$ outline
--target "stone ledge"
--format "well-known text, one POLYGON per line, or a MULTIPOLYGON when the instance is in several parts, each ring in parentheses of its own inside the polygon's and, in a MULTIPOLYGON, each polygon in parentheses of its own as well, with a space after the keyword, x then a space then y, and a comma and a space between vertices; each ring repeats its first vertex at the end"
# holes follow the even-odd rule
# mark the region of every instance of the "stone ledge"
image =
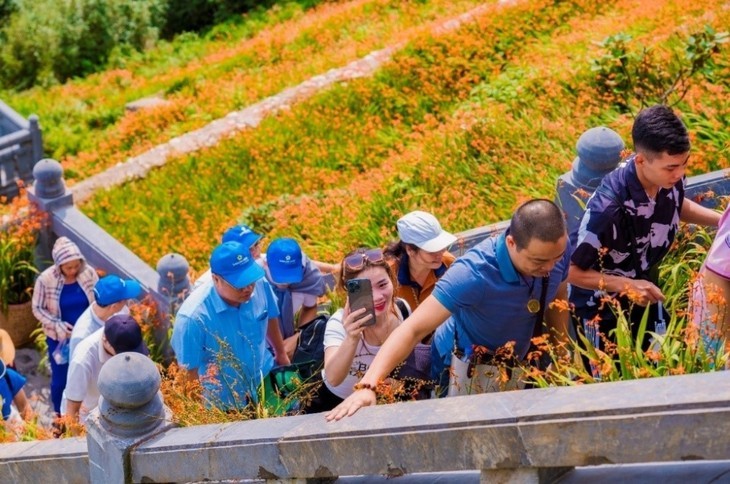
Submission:
POLYGON ((730 430, 730 380, 725 372, 705 374, 454 398, 365 408, 352 417, 335 423, 326 423, 322 414, 172 430, 140 446, 132 454, 133 479, 163 481, 246 478, 298 478, 372 474, 398 475, 403 473, 515 468, 566 467, 607 463, 634 463, 654 461, 721 459, 730 454, 730 440, 712 438, 730 430))

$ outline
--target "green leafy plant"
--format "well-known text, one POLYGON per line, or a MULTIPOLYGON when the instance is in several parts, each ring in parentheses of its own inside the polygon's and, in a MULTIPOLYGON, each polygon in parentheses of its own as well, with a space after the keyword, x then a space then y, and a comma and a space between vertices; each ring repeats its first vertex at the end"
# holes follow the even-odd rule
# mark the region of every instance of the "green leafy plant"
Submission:
POLYGON ((713 231, 691 225, 684 225, 681 229, 670 252, 661 265, 659 271, 666 307, 670 309, 670 318, 665 335, 660 335, 648 330, 648 309, 644 315, 634 335, 631 330, 626 314, 631 308, 621 307, 617 300, 610 298, 604 299, 604 304, 609 304, 617 316, 617 327, 610 335, 601 335, 604 348, 600 349, 580 329, 576 340, 570 340, 567 345, 556 347, 545 338, 537 340, 538 351, 548 353, 553 364, 546 372, 526 367, 527 379, 539 387, 571 385, 604 381, 614 381, 682 374, 708 372, 724 368, 729 356, 716 348, 725 348, 724 341, 715 334, 706 334, 692 322, 690 295, 704 259, 713 239, 713 231), (644 342, 651 338, 653 342, 647 350, 644 342))
POLYGON ((555 348, 545 340, 539 342, 539 351, 546 352, 551 356, 552 365, 544 371, 529 367, 524 369, 528 380, 539 387, 558 386, 637 379, 672 375, 707 372, 724 368, 728 355, 714 351, 700 335, 700 330, 685 317, 678 316, 676 312, 672 313, 665 335, 647 331, 648 311, 644 314, 636 334, 632 334, 625 311, 614 301, 610 301, 617 313, 617 328, 609 335, 602 335, 604 349, 599 348, 579 329, 578 340, 571 340, 565 348, 555 348), (650 337, 653 342, 649 349, 644 349, 643 344, 650 337))
POLYGON ((37 271, 33 263, 38 230, 41 228, 42 214, 30 205, 22 189, 20 196, 16 198, 7 206, 6 215, 0 222, 3 226, 0 232, 0 311, 7 314, 8 306, 12 304, 20 304, 30 301, 35 276, 37 271))
POLYGON ((591 61, 591 69, 596 73, 595 84, 603 97, 615 104, 624 112, 635 112, 644 107, 658 103, 675 105, 685 97, 692 83, 692 79, 698 76, 712 78, 716 66, 715 59, 719 53, 722 45, 728 42, 729 36, 727 32, 717 32, 707 24, 702 30, 694 33, 681 43, 681 49, 675 49, 668 53, 656 52, 646 46, 634 50, 631 36, 625 33, 616 34, 608 37, 599 44, 605 50, 602 56, 591 61))

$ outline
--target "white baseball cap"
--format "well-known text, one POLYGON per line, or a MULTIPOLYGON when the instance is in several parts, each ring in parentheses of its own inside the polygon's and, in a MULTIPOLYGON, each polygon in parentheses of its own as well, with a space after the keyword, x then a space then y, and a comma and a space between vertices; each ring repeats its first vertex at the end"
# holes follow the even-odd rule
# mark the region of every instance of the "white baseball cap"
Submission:
POLYGON ((456 241, 457 237, 450 233, 443 230, 439 222, 432 214, 421 211, 414 211, 405 215, 397 221, 397 225, 398 233, 401 240, 406 243, 414 245, 427 252, 438 252, 445 249, 456 241))

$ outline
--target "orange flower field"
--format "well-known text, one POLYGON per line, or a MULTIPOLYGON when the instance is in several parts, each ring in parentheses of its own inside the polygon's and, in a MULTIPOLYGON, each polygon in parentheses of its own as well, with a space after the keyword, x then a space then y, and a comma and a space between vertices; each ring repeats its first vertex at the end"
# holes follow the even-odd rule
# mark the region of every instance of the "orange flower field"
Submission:
POLYGON ((271 9, 263 18, 251 18, 238 27, 221 28, 210 35, 211 41, 202 44, 193 33, 182 37, 168 46, 162 46, 139 61, 130 60, 125 66, 49 89, 38 88, 18 94, 2 94, 3 99, 23 114, 40 113, 47 153, 63 162, 68 181, 85 178, 233 111, 244 107, 332 68, 342 66, 375 50, 412 37, 438 19, 453 17, 482 3, 474 0, 433 0, 428 2, 393 0, 356 0, 347 2, 323 2, 320 7, 304 13, 297 4, 285 4, 271 9), (149 110, 125 113, 124 104, 137 99, 160 94, 169 103, 149 110))
MULTIPOLYGON (((358 245, 379 245, 395 236, 394 221, 405 212, 418 208, 433 211, 450 231, 458 231, 508 218, 515 205, 533 196, 553 197, 556 177, 570 168, 576 140, 586 128, 607 124, 627 139, 631 118, 597 90, 589 61, 601 55, 600 40, 622 32, 633 36, 637 45, 650 47, 655 55, 668 57, 681 39, 709 24, 719 30, 730 23, 730 12, 709 1, 618 1, 606 4, 578 0, 562 2, 541 1, 492 6, 474 22, 452 32, 435 36, 425 31, 414 37, 375 77, 339 85, 209 150, 174 160, 144 179, 95 196, 83 209, 105 228, 151 264, 168 251, 186 255, 196 272, 205 269, 208 254, 226 227, 241 220, 270 237, 293 236, 301 241, 307 253, 318 259, 336 260, 346 251, 358 245)), ((717 134, 727 130, 729 103, 721 93, 729 77, 727 49, 722 49, 715 67, 714 81, 698 78, 677 108, 685 117, 694 137, 692 171, 698 172, 727 167, 727 135, 717 134)))

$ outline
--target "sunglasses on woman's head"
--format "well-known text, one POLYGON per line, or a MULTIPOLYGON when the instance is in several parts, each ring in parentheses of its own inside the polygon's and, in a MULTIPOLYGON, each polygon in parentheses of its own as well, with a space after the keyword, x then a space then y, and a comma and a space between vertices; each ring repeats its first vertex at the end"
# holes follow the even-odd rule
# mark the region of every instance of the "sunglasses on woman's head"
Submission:
POLYGON ((376 264, 382 263, 384 260, 384 256, 381 249, 370 249, 357 252, 348 256, 344 259, 344 265, 347 270, 352 271, 359 271, 364 268, 367 263, 376 264))

